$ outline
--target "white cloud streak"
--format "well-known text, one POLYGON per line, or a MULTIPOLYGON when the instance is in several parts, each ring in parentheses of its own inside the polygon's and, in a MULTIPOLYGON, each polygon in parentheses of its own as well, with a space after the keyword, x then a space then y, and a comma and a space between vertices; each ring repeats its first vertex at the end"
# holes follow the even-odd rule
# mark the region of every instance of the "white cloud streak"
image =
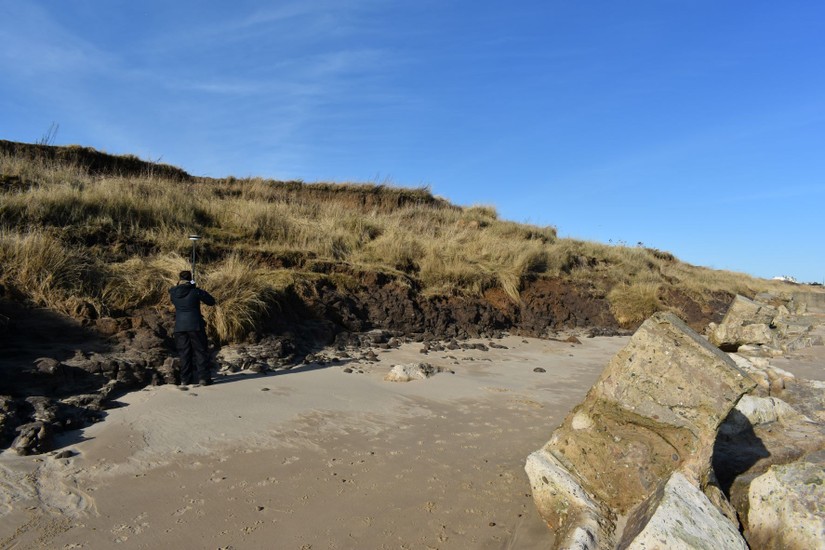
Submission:
POLYGON ((58 74, 62 77, 85 74, 107 70, 112 65, 114 58, 81 37, 57 24, 47 11, 32 3, 24 2, 6 3, 0 10, 0 39, 4 43, 0 56, 3 71, 8 75, 24 79, 49 77, 58 74))

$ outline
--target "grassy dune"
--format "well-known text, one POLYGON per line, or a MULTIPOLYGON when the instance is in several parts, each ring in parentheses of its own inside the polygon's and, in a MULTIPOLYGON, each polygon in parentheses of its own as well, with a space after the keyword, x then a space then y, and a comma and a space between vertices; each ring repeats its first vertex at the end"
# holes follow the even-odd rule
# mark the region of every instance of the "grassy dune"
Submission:
POLYGON ((494 208, 487 206, 459 207, 433 196, 426 188, 404 189, 378 185, 326 184, 231 178, 220 180, 165 175, 160 169, 122 175, 92 171, 76 159, 38 157, 9 151, 0 154, 0 284, 3 295, 81 317, 93 310, 100 315, 120 315, 134 308, 167 307, 166 288, 175 282, 177 272, 188 266, 190 232, 202 235, 204 245, 199 278, 221 300, 210 321, 221 341, 240 339, 260 319, 277 309, 280 294, 287 288, 300 291, 304 282, 327 276, 318 266, 332 263, 357 271, 380 271, 417 283, 426 294, 479 295, 498 287, 516 304, 526 280, 545 277, 587 282, 603 290, 619 323, 631 327, 657 310, 674 308, 667 298, 674 289, 701 302, 720 291, 750 295, 763 291, 789 291, 788 284, 687 265, 666 252, 639 247, 614 246, 557 237, 555 228, 519 224, 499 219, 494 208))

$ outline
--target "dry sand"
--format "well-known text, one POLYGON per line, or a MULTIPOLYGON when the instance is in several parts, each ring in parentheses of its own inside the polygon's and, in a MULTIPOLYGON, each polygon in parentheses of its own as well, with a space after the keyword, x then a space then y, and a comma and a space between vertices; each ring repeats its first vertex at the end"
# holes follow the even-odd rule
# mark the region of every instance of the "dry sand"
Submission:
MULTIPOLYGON (((771 365, 781 368, 793 374, 797 377, 803 379, 825 381, 825 346, 817 345, 816 346, 805 348, 790 352, 781 357, 776 357, 771 360, 771 365)), ((825 315, 819 314, 813 318, 818 323, 811 332, 812 336, 821 338, 825 342, 825 315)))
MULTIPOLYGON (((527 549, 548 547, 549 533, 535 511, 523 465, 528 454, 543 445, 570 409, 579 403, 613 355, 628 342, 626 337, 583 339, 581 344, 511 337, 497 341, 508 349, 461 350, 420 354, 421 344, 408 344, 397 350, 379 351, 378 363, 355 362, 323 367, 309 365, 268 375, 231 375, 208 387, 153 387, 125 396, 100 424, 64 435, 60 448, 73 456, 19 457, 7 451, 0 456, 0 548, 107 549, 111 548, 242 549, 527 549), (392 365, 422 361, 454 370, 419 382, 395 383, 382 380, 392 365), (347 367, 364 373, 345 373, 347 367)), ((825 379, 825 347, 820 346, 797 352, 780 365, 804 378, 825 379)))
POLYGON ((317 367, 307 366, 268 375, 232 375, 209 387, 153 387, 122 397, 123 407, 111 410, 103 422, 63 437, 61 450, 72 451, 72 457, 19 457, 7 451, 0 458, 0 548, 106 549, 111 548, 262 548, 305 549, 352 548, 525 549, 546 547, 548 532, 535 511, 523 466, 527 455, 544 444, 568 411, 580 401, 614 353, 628 341, 626 337, 583 339, 581 344, 510 337, 497 341, 509 349, 472 350, 420 353, 421 344, 408 344, 397 350, 379 352, 379 362, 317 367), (424 361, 454 370, 425 380, 401 383, 382 380, 394 364, 424 361), (364 370, 363 374, 343 372, 346 367, 364 370))

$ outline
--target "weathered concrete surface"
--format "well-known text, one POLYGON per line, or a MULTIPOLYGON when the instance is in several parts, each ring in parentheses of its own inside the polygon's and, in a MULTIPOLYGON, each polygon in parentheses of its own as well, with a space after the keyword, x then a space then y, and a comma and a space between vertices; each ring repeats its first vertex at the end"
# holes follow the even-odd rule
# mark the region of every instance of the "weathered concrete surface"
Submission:
POLYGON ((776 397, 744 396, 720 428, 714 449, 713 466, 720 485, 736 510, 738 519, 746 531, 746 537, 754 548, 762 547, 750 540, 747 530, 752 521, 750 508, 752 504, 751 492, 754 481, 774 467, 793 464, 807 454, 815 456, 825 448, 825 424, 815 415, 806 414, 822 410, 821 398, 824 388, 821 384, 799 379, 782 394, 800 404, 799 395, 808 396, 804 414, 787 402, 776 397), (811 397, 816 392, 820 393, 819 402, 811 397))
MULTIPOLYGON (((653 493, 661 481, 678 470, 699 487, 704 488, 716 482, 710 468, 717 429, 741 396, 756 385, 731 359, 670 313, 656 313, 639 328, 626 347, 614 356, 584 401, 571 412, 543 449, 530 456, 527 471, 540 514, 556 533, 558 547, 566 547, 582 518, 605 508, 619 515, 626 514, 653 493), (583 494, 596 503, 596 507, 578 506, 570 508, 570 494, 579 494, 579 489, 559 491, 558 487, 570 486, 572 480, 577 482, 583 494)), ((611 540, 596 540, 594 548, 610 548, 611 540)))
POLYGON ((825 550, 825 451, 818 451, 799 461, 787 465, 773 466, 764 474, 753 481, 750 486, 749 497, 750 508, 747 535, 751 547, 767 550, 825 550))
POLYGON ((663 313, 655 315, 643 324, 625 348, 614 356, 582 405, 573 412, 548 445, 555 453, 576 464, 576 472, 593 487, 595 493, 612 508, 622 514, 651 494, 660 480, 667 477, 676 469, 692 471, 697 479, 705 480, 717 429, 741 396, 755 385, 724 354, 710 345, 674 315, 663 313), (575 423, 581 425, 583 416, 595 420, 592 428, 576 429, 575 423), (622 475, 601 475, 610 470, 622 475))
MULTIPOLYGON (((753 490, 759 491, 760 485, 779 483, 772 468, 797 468, 806 461, 806 456, 816 456, 825 449, 825 382, 800 378, 778 366, 792 367, 796 364, 789 358, 744 357, 737 353, 730 356, 759 384, 750 394, 743 397, 720 428, 714 452, 713 464, 720 484, 736 511, 746 537, 753 548, 771 547, 772 541, 782 541, 780 547, 799 535, 793 522, 783 521, 773 523, 773 530, 757 527, 755 531, 749 528, 754 520, 751 510, 753 490), (757 486, 753 485, 757 479, 761 480, 757 486)), ((788 501, 807 498, 805 485, 786 483, 782 488, 788 501)), ((817 338, 821 337, 823 319, 810 314, 805 321, 814 325, 808 334, 817 338)), ((779 517, 781 508, 771 512, 769 506, 756 513, 756 521, 763 524, 772 513, 779 517)), ((821 507, 825 504, 820 494, 819 500, 808 500, 809 504, 821 507)), ((820 357, 821 353, 812 350, 803 354, 810 358, 820 357)), ((809 373, 816 374, 818 369, 808 369, 809 373)))
POLYGON ((765 324, 769 325, 779 313, 779 308, 764 302, 750 299, 738 294, 734 299, 721 323, 733 326, 745 326, 753 324, 765 324))
POLYGON ((743 432, 756 426, 777 422, 789 423, 794 422, 802 422, 808 420, 787 403, 777 397, 757 397, 750 395, 744 395, 734 409, 741 414, 736 415, 731 414, 720 427, 720 434, 727 435, 743 432))
POLYGON ((738 549, 747 550, 747 544, 738 531, 738 527, 722 514, 700 490, 689 482, 680 472, 674 472, 666 483, 662 482, 654 494, 638 507, 628 519, 621 541, 617 548, 623 550, 733 550, 738 549))
POLYGON ((612 548, 614 544, 615 516, 610 510, 598 501, 581 486, 580 480, 555 458, 552 454, 539 450, 528 456, 525 469, 532 486, 532 494, 541 516, 556 535, 556 548, 575 548, 581 550, 603 548, 612 548))
POLYGON ((819 320, 816 314, 808 314, 810 301, 817 309, 819 301, 816 294, 804 295, 800 294, 789 297, 782 297, 771 295, 759 295, 755 301, 741 296, 736 296, 722 322, 718 325, 711 323, 708 327, 708 337, 711 343, 728 352, 737 352, 753 356, 774 357, 779 356, 786 352, 822 344, 822 337, 811 332, 819 320))
POLYGON ((754 344, 774 347, 775 340, 771 325, 779 313, 776 307, 751 300, 743 296, 737 295, 728 310, 721 323, 709 332, 709 339, 712 344, 727 351, 735 351, 743 345, 754 344))
POLYGON ((793 374, 772 365, 770 361, 764 357, 757 357, 741 355, 738 353, 733 353, 729 356, 734 360, 738 367, 744 371, 759 385, 755 391, 755 395, 764 396, 769 396, 773 394, 780 395, 785 388, 794 383, 796 378, 793 374))

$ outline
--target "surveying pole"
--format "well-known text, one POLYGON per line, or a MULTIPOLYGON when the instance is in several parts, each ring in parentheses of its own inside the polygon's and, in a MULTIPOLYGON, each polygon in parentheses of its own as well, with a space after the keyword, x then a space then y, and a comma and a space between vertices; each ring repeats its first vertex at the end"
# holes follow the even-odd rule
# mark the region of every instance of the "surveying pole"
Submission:
POLYGON ((194 284, 196 280, 196 242, 201 238, 197 235, 193 234, 188 237, 190 241, 192 241, 191 271, 192 277, 191 283, 194 284))

